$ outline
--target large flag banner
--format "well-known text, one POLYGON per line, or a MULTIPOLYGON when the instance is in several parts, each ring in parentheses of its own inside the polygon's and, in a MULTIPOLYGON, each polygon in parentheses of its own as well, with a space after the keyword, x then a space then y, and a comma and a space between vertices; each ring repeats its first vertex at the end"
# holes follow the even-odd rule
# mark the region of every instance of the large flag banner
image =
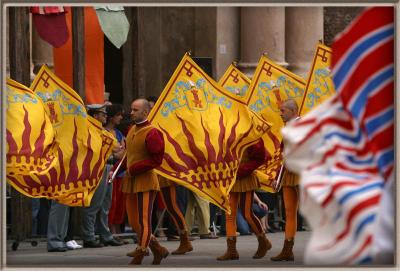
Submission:
POLYGON ((211 78, 186 54, 181 61, 151 112, 149 119, 153 124, 163 132, 166 142, 164 159, 161 166, 157 169, 157 173, 184 186, 227 211, 230 212, 228 194, 234 183, 239 163, 245 148, 254 143, 270 128, 269 124, 248 109, 246 105, 235 95, 223 89, 211 78))
POLYGON ((111 6, 95 6, 96 13, 98 17, 101 28, 104 33, 109 40, 113 45, 119 49, 126 41, 128 36, 130 25, 128 20, 125 14, 123 6, 109 5, 111 6))
POLYGON ((249 94, 246 102, 251 110, 260 114, 263 119, 271 123, 272 127, 263 137, 264 142, 268 155, 266 164, 260 167, 256 172, 261 184, 261 189, 270 192, 276 192, 274 182, 277 178, 281 169, 282 163, 282 140, 281 129, 284 125, 280 115, 280 104, 287 99, 294 99, 300 107, 304 94, 306 83, 302 78, 282 67, 263 55, 260 60, 255 72, 249 88, 249 94))
POLYGON ((219 85, 233 94, 237 95, 244 98, 246 101, 249 94, 248 90, 251 82, 251 80, 244 74, 233 64, 231 64, 226 71, 219 81, 219 85))
MULTIPOLYGON (((86 103, 91 104, 103 104, 104 102, 104 34, 101 28, 97 14, 94 8, 89 6, 84 6, 84 39, 85 47, 84 51, 85 57, 85 87, 86 103)), ((72 37, 73 35, 71 34, 63 45, 53 50, 54 66, 55 74, 65 83, 71 87, 73 86, 72 37)), ((71 7, 65 7, 65 14, 66 24, 70 33, 72 33, 72 16, 73 11, 71 7)))
POLYGON ((32 14, 32 18, 33 24, 40 37, 45 41, 57 48, 63 45, 68 39, 69 35, 68 28, 66 23, 65 10, 62 6, 34 6, 29 8, 32 14))
POLYGON ((111 153, 112 148, 115 143, 114 137, 109 133, 103 129, 101 123, 89 116, 87 114, 83 101, 77 93, 62 81, 45 66, 43 66, 32 83, 31 88, 42 100, 44 104, 54 128, 57 132, 56 139, 60 146, 59 153, 59 164, 53 171, 54 176, 49 175, 54 183, 53 191, 57 191, 59 194, 58 200, 62 203, 72 206, 89 206, 91 199, 100 180, 104 169, 106 160, 111 153))
POLYGON ((371 263, 374 259, 374 245, 376 241, 385 243, 394 250, 395 236, 377 234, 383 225, 378 224, 378 214, 386 213, 384 216, 393 218, 386 221, 394 230, 394 211, 395 201, 388 202, 387 208, 378 209, 383 189, 394 177, 394 25, 394 7, 377 7, 366 9, 341 35, 332 46, 332 74, 337 94, 298 121, 291 124, 283 130, 286 140, 287 166, 301 175, 301 210, 312 228, 312 234, 305 253, 305 264, 339 264, 354 265, 371 263))
POLYGON ((18 191, 32 197, 44 197, 57 200, 61 203, 71 206, 89 206, 91 199, 103 173, 106 158, 110 155, 115 140, 112 135, 104 130, 99 122, 87 115, 85 107, 80 97, 70 88, 52 73, 47 67, 43 66, 32 84, 31 88, 44 106, 42 110, 46 111, 55 133, 54 140, 58 143, 57 156, 57 163, 44 174, 22 174, 14 176, 7 176, 10 183, 15 187, 19 187, 18 191))
MULTIPOLYGON (((7 176, 38 174, 44 174, 56 164, 57 160, 56 154, 58 146, 55 140, 55 133, 50 121, 44 109, 43 102, 28 88, 11 79, 7 79, 6 88, 6 101, 5 105, 6 109, 6 168, 7 176)), ((15 189, 21 192, 24 191, 24 187, 11 183, 15 189)))
POLYGON ((326 100, 334 94, 335 90, 333 82, 331 75, 330 67, 332 55, 332 50, 328 47, 320 43, 317 46, 317 47, 309 74, 306 86, 305 94, 300 109, 300 116, 303 116, 317 106, 326 100))

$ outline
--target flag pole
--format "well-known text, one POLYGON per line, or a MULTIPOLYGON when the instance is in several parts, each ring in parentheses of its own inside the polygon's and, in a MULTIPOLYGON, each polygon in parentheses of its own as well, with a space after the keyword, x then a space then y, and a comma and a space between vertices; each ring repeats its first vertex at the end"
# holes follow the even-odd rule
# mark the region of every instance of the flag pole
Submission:
POLYGON ((116 169, 113 173, 111 177, 109 178, 108 183, 112 183, 114 180, 122 164, 125 159, 126 155, 126 152, 125 152, 116 169))
POLYGON ((281 181, 284 169, 284 168, 283 164, 280 169, 279 173, 276 179, 276 183, 274 187, 273 187, 276 193, 277 192, 280 190, 281 186, 281 181))

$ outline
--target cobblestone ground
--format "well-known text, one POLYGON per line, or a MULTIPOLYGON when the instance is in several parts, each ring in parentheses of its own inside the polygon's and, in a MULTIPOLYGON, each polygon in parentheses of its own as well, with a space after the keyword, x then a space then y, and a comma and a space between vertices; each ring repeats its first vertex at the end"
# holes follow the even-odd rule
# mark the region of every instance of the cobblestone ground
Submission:
MULTIPOLYGON (((203 240, 197 239, 193 241, 194 251, 190 252, 185 255, 170 255, 162 261, 160 268, 167 267, 212 267, 216 268, 235 267, 273 267, 284 266, 291 267, 303 265, 303 254, 306 243, 310 236, 310 232, 306 231, 302 231, 297 233, 294 249, 295 258, 295 262, 271 262, 270 257, 278 254, 282 248, 284 235, 283 232, 273 233, 267 235, 273 246, 264 258, 260 259, 252 259, 252 256, 255 252, 257 248, 257 240, 255 235, 247 236, 239 236, 237 242, 237 248, 240 256, 239 260, 221 262, 216 260, 216 257, 223 254, 226 248, 226 239, 222 237, 212 240, 203 240)), ((130 244, 118 247, 90 248, 86 248, 78 250, 73 250, 62 253, 56 252, 51 253, 47 252, 45 240, 40 241, 37 246, 33 246, 28 242, 21 242, 16 251, 12 251, 12 240, 8 240, 7 244, 6 263, 8 267, 115 267, 128 267, 131 258, 125 256, 126 252, 134 249, 136 246, 130 238, 130 244)), ((165 238, 160 238, 161 243, 171 251, 177 248, 179 242, 175 241, 166 241, 165 238)), ((151 255, 144 259, 142 267, 155 267, 151 265, 153 256, 151 255)), ((82 240, 78 240, 78 243, 82 244, 82 240)))

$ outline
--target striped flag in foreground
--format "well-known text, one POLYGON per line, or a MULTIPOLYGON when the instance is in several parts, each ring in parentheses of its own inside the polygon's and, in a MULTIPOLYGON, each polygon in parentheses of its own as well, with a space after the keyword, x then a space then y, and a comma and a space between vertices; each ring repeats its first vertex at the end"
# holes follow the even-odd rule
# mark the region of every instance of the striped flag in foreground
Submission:
POLYGON ((333 77, 337 94, 298 121, 290 124, 283 130, 288 167, 301 175, 301 210, 309 222, 313 232, 305 254, 305 264, 338 264, 351 265, 372 263, 374 259, 373 247, 379 206, 383 189, 389 176, 393 177, 394 154, 393 143, 394 123, 394 108, 393 104, 394 88, 393 78, 394 44, 393 7, 377 7, 367 9, 358 17, 350 27, 343 32, 333 45, 333 77))

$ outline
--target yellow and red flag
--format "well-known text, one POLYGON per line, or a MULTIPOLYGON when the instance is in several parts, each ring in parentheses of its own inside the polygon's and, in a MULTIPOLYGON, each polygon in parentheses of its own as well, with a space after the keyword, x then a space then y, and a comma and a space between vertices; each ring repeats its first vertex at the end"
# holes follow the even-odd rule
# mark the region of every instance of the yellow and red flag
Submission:
POLYGON ((56 139, 60 147, 58 152, 59 156, 59 164, 51 171, 47 177, 51 180, 51 185, 47 188, 58 194, 56 198, 61 203, 72 206, 89 206, 91 199, 100 180, 105 166, 106 160, 111 153, 115 140, 113 136, 102 128, 102 124, 93 118, 87 115, 86 109, 80 96, 72 89, 67 84, 63 82, 44 65, 35 78, 30 88, 40 97, 44 104, 54 128, 57 132, 56 139))
POLYGON ((55 140, 55 133, 50 121, 44 109, 42 101, 28 88, 11 79, 7 79, 6 86, 6 101, 5 105, 6 109, 6 168, 7 176, 14 176, 22 174, 28 175, 31 174, 44 174, 56 164, 57 160, 56 154, 58 146, 55 140))
POLYGON ((307 82, 306 87, 305 95, 300 108, 300 116, 302 116, 309 112, 312 109, 327 99, 335 93, 335 89, 331 75, 330 66, 332 54, 332 50, 328 47, 320 43, 317 46, 312 65, 309 74, 307 82))
POLYGON ((268 156, 267 163, 259 168, 256 172, 263 190, 270 192, 276 192, 272 184, 278 175, 282 165, 282 148, 281 144, 282 140, 281 129, 284 125, 280 115, 279 107, 282 102, 290 98, 295 100, 300 107, 303 98, 306 83, 302 78, 282 67, 263 55, 258 64, 249 88, 249 97, 247 102, 250 109, 259 114, 265 120, 272 124, 272 128, 263 137, 268 156))
POLYGON ((248 77, 244 74, 233 64, 231 64, 226 71, 219 81, 219 85, 233 94, 243 97, 244 100, 247 100, 249 95, 248 91, 251 81, 248 77))
POLYGON ((228 194, 235 181, 236 173, 243 151, 261 137, 271 127, 268 123, 249 110, 244 102, 235 95, 223 89, 198 66, 186 53, 163 91, 160 97, 149 115, 149 121, 163 132, 165 139, 165 154, 161 166, 157 168, 157 173, 186 187, 211 202, 230 212, 228 194))
MULTIPOLYGON (((31 197, 45 197, 70 206, 89 206, 91 199, 103 173, 106 158, 110 155, 115 139, 112 135, 103 129, 101 123, 87 115, 85 107, 80 97, 70 88, 52 73, 47 67, 43 66, 32 84, 31 88, 37 98, 39 106, 28 113, 36 116, 39 112, 46 112, 53 135, 53 139, 57 144, 55 163, 47 171, 40 174, 7 174, 7 181, 20 192, 31 197)), ((28 115, 27 120, 30 126, 40 128, 38 120, 28 115)), ((28 130, 25 136, 16 140, 35 137, 34 133, 28 130)), ((15 129, 10 124, 9 128, 12 133, 15 129)), ((22 118, 16 121, 23 122, 22 118)), ((21 147, 16 143, 17 148, 21 147)))

